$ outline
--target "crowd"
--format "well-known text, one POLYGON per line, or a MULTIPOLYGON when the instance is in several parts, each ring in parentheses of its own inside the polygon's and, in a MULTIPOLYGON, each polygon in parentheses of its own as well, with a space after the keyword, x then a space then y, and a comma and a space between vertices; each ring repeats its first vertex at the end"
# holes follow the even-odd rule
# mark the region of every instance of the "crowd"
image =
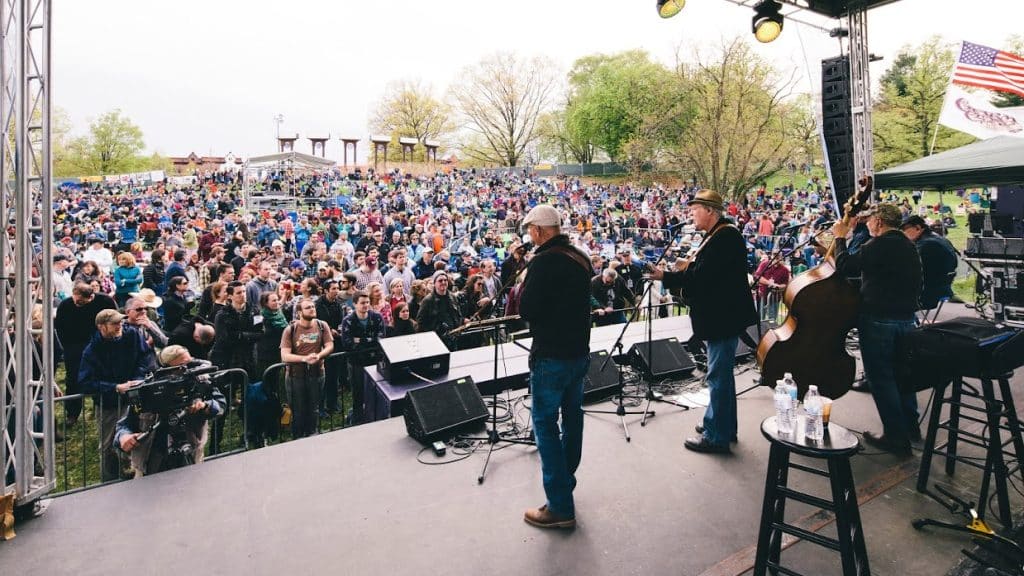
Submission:
MULTIPOLYGON (((99 384, 89 369, 89 347, 115 338, 103 326, 109 323, 125 324, 118 341, 130 339, 146 359, 146 369, 156 366, 158 350, 182 346, 192 359, 206 359, 221 368, 242 368, 253 382, 261 380, 267 366, 288 362, 285 388, 296 438, 314 433, 317 417, 339 411, 339 387, 352 387, 354 410, 347 416, 354 424, 361 420, 361 367, 373 361, 378 339, 420 331, 435 331, 451 349, 482 344, 480 335, 460 337, 451 331, 473 320, 517 312, 521 275, 531 254, 520 223, 533 206, 548 202, 559 210, 571 244, 589 256, 592 269, 591 303, 596 324, 620 323, 645 289, 644 264, 663 259, 667 271, 684 264, 686 254, 700 244, 701 235, 687 215, 686 206, 700 188, 694 180, 680 187, 586 184, 574 178, 548 179, 519 174, 457 170, 421 177, 391 173, 357 178, 334 171, 311 173, 283 170, 264 173, 255 186, 325 200, 300 210, 244 211, 239 173, 200 174, 190 183, 63 185, 55 195, 53 271, 57 334, 67 370, 65 393, 103 393, 107 403, 120 388, 99 384), (346 202, 326 201, 339 192, 346 202)), ((725 214, 741 229, 747 252, 747 271, 762 301, 780 293, 792 276, 817 263, 820 253, 810 239, 834 217, 820 182, 810 178, 804 186, 756 190, 725 206, 725 214)), ((115 384, 138 380, 145 370, 121 357, 111 366, 100 366, 115 384)), ((682 301, 657 281, 649 292, 654 303, 682 301)), ((103 424, 104 447, 111 447, 116 421, 103 424)), ((81 404, 68 401, 65 416, 72 422, 80 416, 81 404)))

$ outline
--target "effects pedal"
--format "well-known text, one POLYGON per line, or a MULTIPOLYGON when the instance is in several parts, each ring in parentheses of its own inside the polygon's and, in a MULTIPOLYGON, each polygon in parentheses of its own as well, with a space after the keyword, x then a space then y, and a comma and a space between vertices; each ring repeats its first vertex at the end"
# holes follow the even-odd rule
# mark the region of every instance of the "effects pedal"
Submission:
POLYGON ((446 446, 444 442, 440 441, 436 441, 432 443, 433 451, 436 457, 443 457, 446 453, 446 446))

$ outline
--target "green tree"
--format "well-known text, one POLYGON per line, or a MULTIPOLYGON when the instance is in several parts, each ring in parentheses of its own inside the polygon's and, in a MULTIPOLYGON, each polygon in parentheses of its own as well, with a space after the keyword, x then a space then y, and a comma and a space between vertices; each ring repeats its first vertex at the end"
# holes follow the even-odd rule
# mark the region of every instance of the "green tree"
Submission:
POLYGON ((426 152, 421 143, 426 140, 446 141, 455 130, 450 107, 435 97, 430 86, 426 86, 417 80, 400 80, 389 85, 377 105, 370 122, 371 129, 374 133, 392 135, 394 139, 389 147, 389 160, 401 159, 401 148, 398 142, 399 137, 415 137, 421 144, 417 146, 414 152, 414 160, 424 161, 426 152))
POLYGON ((933 152, 955 148, 973 141, 973 137, 937 124, 955 58, 952 48, 936 35, 915 48, 904 47, 897 57, 894 65, 880 80, 880 95, 873 108, 873 120, 874 152, 876 169, 881 169, 929 155, 933 152), (934 138, 934 151, 931 145, 934 138))
POLYGON ((65 174, 92 175, 119 174, 133 171, 139 166, 138 157, 144 148, 143 133, 128 117, 122 115, 120 110, 115 109, 102 115, 91 123, 88 134, 70 139, 60 165, 60 172, 65 174))
POLYGON ((788 79, 780 80, 780 73, 753 52, 744 40, 737 38, 722 45, 717 55, 710 60, 697 55, 693 64, 682 63, 678 67, 680 90, 687 95, 686 114, 692 118, 681 125, 669 152, 684 172, 692 173, 706 186, 732 197, 737 197, 782 169, 801 148, 795 135, 798 127, 805 130, 808 111, 802 108, 799 100, 790 100, 790 94, 794 82, 792 74, 788 79))
POLYGON ((660 118, 667 108, 673 108, 677 95, 671 72, 664 66, 652 61, 647 53, 641 50, 634 50, 611 55, 590 55, 577 60, 569 74, 569 82, 572 94, 570 104, 566 108, 566 125, 570 132, 575 132, 578 140, 589 141, 604 151, 612 161, 621 161, 626 143, 636 141, 630 148, 632 156, 643 148, 652 154, 657 143, 651 132, 653 119, 660 118))
MULTIPOLYGON (((992 102, 994 106, 1001 107, 1011 107, 1024 106, 1024 97, 1017 94, 1005 92, 999 92, 994 95, 992 102)), ((1020 56, 1024 57, 1024 36, 1018 34, 1010 37, 1007 42, 1004 50, 1020 56)))
POLYGON ((556 85, 555 66, 549 59, 539 57, 525 59, 511 53, 498 53, 464 69, 460 76, 461 80, 450 88, 450 94, 461 117, 466 133, 462 136, 461 153, 470 159, 486 164, 512 166, 518 165, 528 147, 539 138, 538 123, 541 115, 548 110, 556 85))
POLYGON ((594 161, 595 151, 594 145, 576 129, 568 123, 568 111, 572 104, 571 99, 567 99, 565 107, 542 114, 538 121, 539 144, 538 149, 541 157, 567 163, 590 163, 594 161))

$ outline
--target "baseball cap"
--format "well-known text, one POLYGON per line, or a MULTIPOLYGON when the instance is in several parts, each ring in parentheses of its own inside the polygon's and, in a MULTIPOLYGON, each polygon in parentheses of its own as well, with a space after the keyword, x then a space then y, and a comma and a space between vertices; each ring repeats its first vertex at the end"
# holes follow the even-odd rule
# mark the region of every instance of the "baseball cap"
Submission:
POLYGON ((529 224, 548 227, 561 225, 561 216, 557 209, 549 205, 538 205, 531 209, 523 221, 522 226, 525 229, 529 224))
POLYGON ((884 224, 893 228, 899 228, 903 220, 903 216, 900 208, 893 204, 889 203, 880 203, 873 207, 871 211, 871 215, 875 216, 884 224))
POLYGON ((119 323, 126 317, 114 309, 103 309, 95 316, 95 324, 98 326, 105 324, 114 324, 119 323))
POLYGON ((295 269, 303 269, 303 271, 306 267, 306 264, 300 259, 294 259, 290 264, 290 268, 295 269))

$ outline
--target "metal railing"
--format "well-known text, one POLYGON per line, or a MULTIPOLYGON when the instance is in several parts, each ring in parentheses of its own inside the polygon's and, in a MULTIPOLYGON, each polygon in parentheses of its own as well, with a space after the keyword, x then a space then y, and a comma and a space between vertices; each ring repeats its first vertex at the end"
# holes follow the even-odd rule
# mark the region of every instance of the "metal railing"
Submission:
MULTIPOLYGON (((128 458, 116 447, 112 448, 114 456, 104 454, 102 449, 101 424, 108 410, 115 410, 118 418, 123 417, 127 409, 123 395, 118 395, 116 408, 104 407, 98 397, 91 394, 73 394, 55 398, 55 426, 58 441, 56 453, 56 474, 57 486, 51 495, 58 496, 74 493, 131 478, 127 468, 128 458), (80 415, 73 424, 65 418, 67 403, 73 401, 83 402, 80 415), (117 457, 116 472, 113 464, 106 461, 112 457, 117 457), (104 476, 105 465, 111 467, 104 476)), ((289 430, 282 425, 275 438, 264 438, 254 427, 250 417, 251 411, 246 404, 246 396, 250 385, 247 374, 242 368, 230 368, 216 372, 214 376, 227 401, 224 414, 209 420, 210 431, 204 459, 211 460, 274 444, 293 440, 289 430)), ((324 362, 336 362, 338 397, 338 410, 317 419, 317 433, 332 431, 351 426, 345 417, 347 407, 345 390, 346 386, 362 386, 364 382, 348 382, 348 359, 352 352, 337 352, 327 357, 324 362)), ((260 385, 283 404, 287 404, 287 396, 284 392, 285 370, 289 364, 281 362, 270 365, 264 371, 260 385)), ((41 416, 37 416, 37 428, 43 425, 41 416)))

